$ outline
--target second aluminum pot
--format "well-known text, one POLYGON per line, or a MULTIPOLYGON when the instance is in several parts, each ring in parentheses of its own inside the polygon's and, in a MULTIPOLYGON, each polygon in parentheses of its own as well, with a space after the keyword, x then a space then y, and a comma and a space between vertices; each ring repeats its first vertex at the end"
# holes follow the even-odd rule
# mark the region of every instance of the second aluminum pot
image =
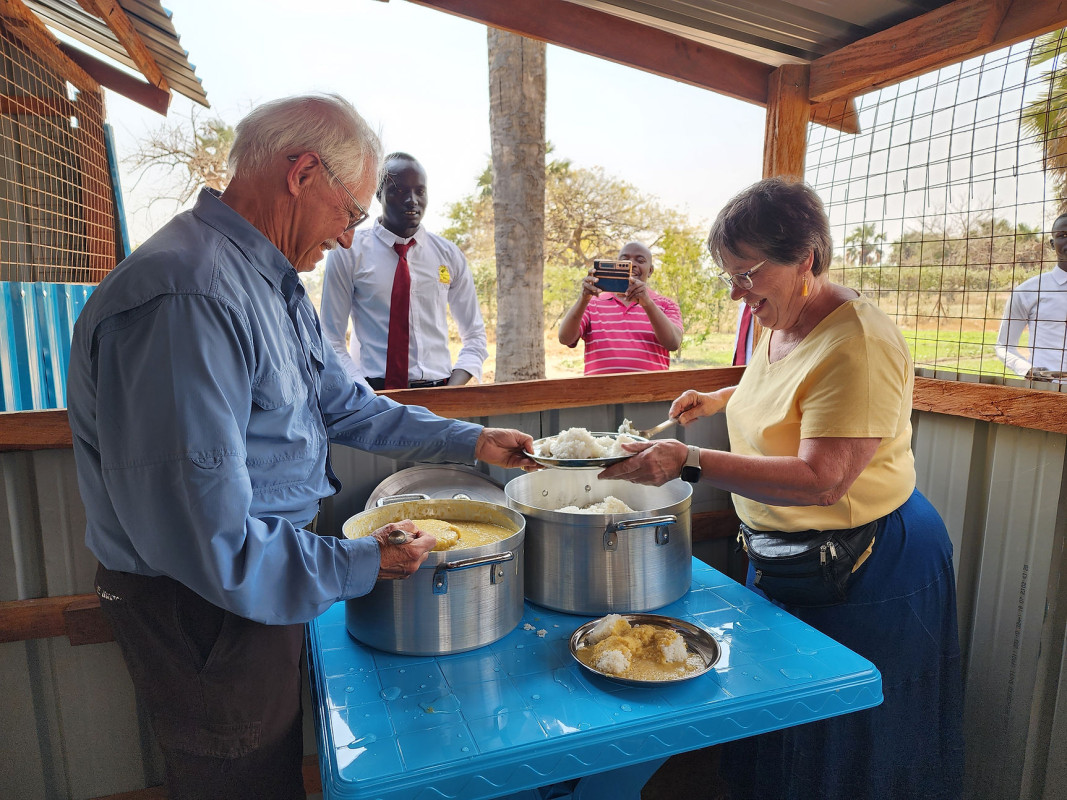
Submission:
POLYGON ((597 480, 597 470, 544 470, 521 475, 505 485, 509 506, 526 516, 525 595, 532 602, 551 609, 575 614, 636 613, 657 609, 681 598, 690 588, 692 572, 692 549, 690 511, 692 486, 677 479, 657 488, 618 480, 597 480), (613 495, 635 511, 612 514, 568 513, 557 510, 568 505, 584 507, 602 500, 613 495))
POLYGON ((375 530, 388 523, 408 519, 435 519, 492 523, 516 532, 495 544, 480 547, 431 552, 416 573, 403 580, 380 580, 367 595, 346 600, 346 628, 355 639, 380 650, 407 655, 441 655, 466 651, 494 642, 511 632, 522 618, 524 607, 523 593, 525 521, 521 514, 503 506, 482 501, 455 499, 429 499, 392 503, 356 514, 343 524, 343 534, 350 539, 375 530))

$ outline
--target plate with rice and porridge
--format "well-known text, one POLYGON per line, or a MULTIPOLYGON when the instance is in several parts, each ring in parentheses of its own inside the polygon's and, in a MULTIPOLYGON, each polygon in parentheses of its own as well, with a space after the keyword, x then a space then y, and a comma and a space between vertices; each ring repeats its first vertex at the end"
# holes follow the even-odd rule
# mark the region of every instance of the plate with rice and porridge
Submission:
POLYGON ((691 679, 709 671, 720 658, 721 651, 715 639, 704 629, 679 619, 655 614, 609 614, 581 626, 573 632, 569 642, 571 655, 581 666, 593 673, 616 682, 636 686, 654 686, 691 679))
POLYGON ((533 452, 526 452, 527 456, 543 466, 567 469, 574 469, 594 467, 605 467, 623 460, 633 455, 622 448, 622 444, 649 440, 639 436, 629 420, 625 420, 616 432, 593 432, 581 427, 568 428, 557 435, 534 440, 533 452))

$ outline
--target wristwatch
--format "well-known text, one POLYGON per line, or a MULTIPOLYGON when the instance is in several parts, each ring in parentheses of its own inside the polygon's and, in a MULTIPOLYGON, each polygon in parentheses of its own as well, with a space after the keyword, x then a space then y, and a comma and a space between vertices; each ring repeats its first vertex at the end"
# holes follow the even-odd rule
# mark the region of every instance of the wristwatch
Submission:
POLYGON ((688 451, 686 460, 681 470, 680 478, 684 481, 694 483, 699 482, 701 476, 700 457, 700 449, 692 445, 688 445, 688 451))

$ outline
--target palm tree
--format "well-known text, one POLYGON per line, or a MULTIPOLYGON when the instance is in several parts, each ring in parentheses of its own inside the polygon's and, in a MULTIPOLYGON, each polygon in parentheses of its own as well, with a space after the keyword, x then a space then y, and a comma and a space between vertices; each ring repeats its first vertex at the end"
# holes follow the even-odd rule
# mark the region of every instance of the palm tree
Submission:
POLYGON ((493 170, 492 194, 497 275, 497 328, 496 381, 534 380, 545 378, 543 299, 544 256, 546 44, 488 27, 491 147, 493 170))
POLYGON ((882 245, 885 240, 885 234, 877 231, 874 225, 866 223, 855 228, 843 241, 846 246, 846 261, 850 264, 865 266, 879 263, 883 255, 882 245))
POLYGON ((1028 59, 1028 67, 1034 67, 1051 62, 1048 74, 1048 86, 1041 94, 1023 108, 1020 126, 1023 133, 1028 134, 1041 149, 1043 156, 1043 168, 1052 185, 1058 205, 1058 213, 1067 212, 1067 70, 1058 69, 1067 29, 1061 29, 1041 36, 1033 41, 1028 59))

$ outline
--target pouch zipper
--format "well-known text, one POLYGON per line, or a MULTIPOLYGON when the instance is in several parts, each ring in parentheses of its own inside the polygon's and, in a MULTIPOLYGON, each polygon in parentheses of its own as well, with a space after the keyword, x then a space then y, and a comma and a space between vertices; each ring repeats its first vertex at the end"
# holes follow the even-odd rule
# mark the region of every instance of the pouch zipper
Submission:
POLYGON ((829 560, 837 560, 838 556, 836 548, 833 541, 828 541, 820 547, 820 565, 826 565, 828 560, 827 555, 829 552, 829 560))

